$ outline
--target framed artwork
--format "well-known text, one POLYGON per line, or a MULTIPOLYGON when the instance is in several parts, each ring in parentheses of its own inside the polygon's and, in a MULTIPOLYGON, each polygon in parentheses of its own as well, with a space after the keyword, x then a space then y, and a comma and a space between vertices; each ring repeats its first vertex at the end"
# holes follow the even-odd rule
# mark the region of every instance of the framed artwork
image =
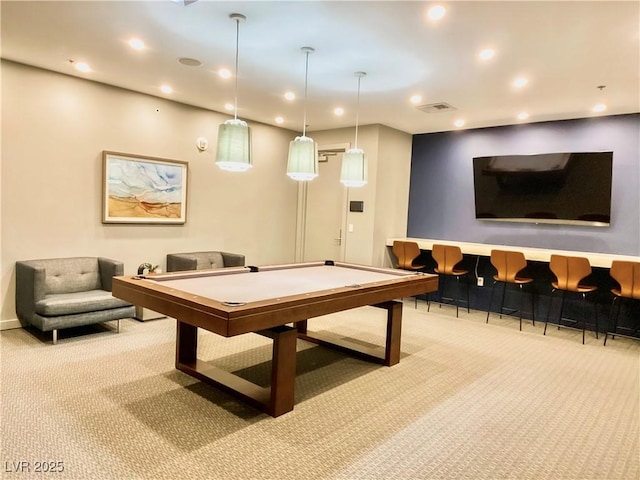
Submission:
POLYGON ((152 224, 184 224, 186 220, 188 163, 180 161, 105 151, 103 151, 103 223, 152 224))

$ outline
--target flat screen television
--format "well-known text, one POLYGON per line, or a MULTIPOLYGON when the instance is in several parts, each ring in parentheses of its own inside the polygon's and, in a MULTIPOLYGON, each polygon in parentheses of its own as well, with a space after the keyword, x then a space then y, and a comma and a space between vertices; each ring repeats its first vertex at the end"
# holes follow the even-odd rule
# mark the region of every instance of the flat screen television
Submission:
POLYGON ((478 157, 473 158, 473 165, 476 218, 480 220, 606 226, 611 224, 611 204, 613 152, 581 152, 577 153, 551 153, 531 155, 513 155, 478 157))

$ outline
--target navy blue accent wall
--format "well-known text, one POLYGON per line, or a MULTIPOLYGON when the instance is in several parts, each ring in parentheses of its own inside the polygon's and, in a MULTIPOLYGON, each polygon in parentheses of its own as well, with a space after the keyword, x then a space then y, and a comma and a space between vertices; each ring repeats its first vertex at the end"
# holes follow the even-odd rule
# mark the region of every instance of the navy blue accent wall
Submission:
POLYGON ((414 135, 413 142, 407 236, 411 237, 517 246, 630 255, 640 255, 640 114, 622 115, 470 130, 414 135), (472 157, 483 156, 588 151, 613 151, 612 219, 609 227, 508 223, 475 220, 472 157))

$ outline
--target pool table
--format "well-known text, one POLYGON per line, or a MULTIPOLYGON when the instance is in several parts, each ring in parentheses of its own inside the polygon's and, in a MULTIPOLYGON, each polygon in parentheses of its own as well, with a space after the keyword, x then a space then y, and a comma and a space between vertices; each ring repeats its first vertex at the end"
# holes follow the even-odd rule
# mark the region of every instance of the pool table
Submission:
POLYGON ((364 359, 390 366, 399 363, 402 313, 402 303, 395 299, 437 291, 438 279, 436 275, 326 261, 258 267, 239 267, 157 274, 113 277, 113 296, 177 319, 176 368, 205 382, 225 390, 275 417, 293 410, 296 363, 296 340, 300 339, 337 349, 364 359), (271 387, 264 388, 228 372, 206 364, 197 358, 197 331, 199 327, 226 337, 256 332, 273 340, 271 387), (336 343, 322 338, 321 332, 307 332, 307 319, 367 305, 387 309, 386 337, 383 357, 365 349, 336 343))

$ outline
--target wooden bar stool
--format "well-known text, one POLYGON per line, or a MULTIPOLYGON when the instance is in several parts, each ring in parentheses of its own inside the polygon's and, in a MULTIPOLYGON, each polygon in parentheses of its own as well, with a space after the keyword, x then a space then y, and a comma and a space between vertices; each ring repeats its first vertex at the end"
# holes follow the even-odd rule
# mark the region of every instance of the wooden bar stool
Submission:
POLYGON ((635 301, 640 300, 640 263, 627 261, 613 261, 610 270, 611 277, 618 282, 620 288, 614 288, 610 290, 614 294, 611 310, 609 324, 605 330, 605 334, 604 345, 606 345, 608 335, 610 332, 612 340, 617 333, 617 326, 620 309, 623 300, 628 300, 635 301))
MULTIPOLYGON (((496 283, 502 283, 503 287, 499 312, 501 319, 504 308, 504 301, 507 284, 516 285, 519 287, 520 295, 520 311, 519 320, 520 324, 519 329, 522 330, 522 321, 524 302, 524 297, 523 286, 533 283, 533 278, 519 277, 517 274, 527 266, 527 262, 522 252, 498 250, 492 250, 490 260, 497 272, 493 277, 494 281, 492 287, 486 321, 488 323, 496 283)), ((535 327, 534 302, 534 293, 531 289, 531 315, 533 324, 535 327)))
MULTIPOLYGON (((558 290, 562 291, 561 304, 558 319, 558 329, 562 326, 561 323, 565 296, 566 292, 575 293, 580 295, 584 304, 586 301, 586 295, 597 290, 596 286, 583 285, 579 282, 591 274, 592 270, 588 259, 583 257, 573 257, 553 254, 551 257, 549 266, 552 272, 556 277, 558 281, 552 283, 552 289, 548 313, 543 334, 546 335, 547 326, 551 310, 553 295, 558 290)), ((586 312, 583 307, 582 336, 582 344, 585 340, 586 318, 586 312)), ((598 338, 598 326, 597 309, 594 301, 596 338, 598 338)))
POLYGON ((427 267, 424 265, 414 264, 414 261, 420 256, 421 252, 419 246, 416 242, 395 240, 392 247, 392 251, 398 260, 398 264, 397 268, 406 270, 417 271, 427 267))
MULTIPOLYGON (((398 261, 397 268, 405 270, 418 271, 426 268, 426 265, 414 264, 414 261, 421 255, 421 250, 419 246, 416 242, 395 240, 393 243, 392 250, 398 261)), ((417 309, 417 302, 418 296, 415 297, 415 305, 417 309)), ((427 303, 428 301, 428 294, 427 296, 427 303)))
MULTIPOLYGON (((468 270, 458 268, 455 266, 463 260, 463 256, 460 247, 447 245, 435 244, 432 247, 432 255, 437 264, 435 271, 439 276, 439 298, 441 304, 445 290, 445 282, 448 277, 454 277, 457 283, 458 297, 460 297, 460 279, 468 274, 468 270)), ((465 302, 461 299, 452 298, 453 303, 456 307, 456 317, 458 317, 458 312, 459 302, 465 302)), ((469 314, 469 286, 466 281, 466 297, 467 311, 469 314)), ((431 306, 428 305, 428 312, 431 306)))

